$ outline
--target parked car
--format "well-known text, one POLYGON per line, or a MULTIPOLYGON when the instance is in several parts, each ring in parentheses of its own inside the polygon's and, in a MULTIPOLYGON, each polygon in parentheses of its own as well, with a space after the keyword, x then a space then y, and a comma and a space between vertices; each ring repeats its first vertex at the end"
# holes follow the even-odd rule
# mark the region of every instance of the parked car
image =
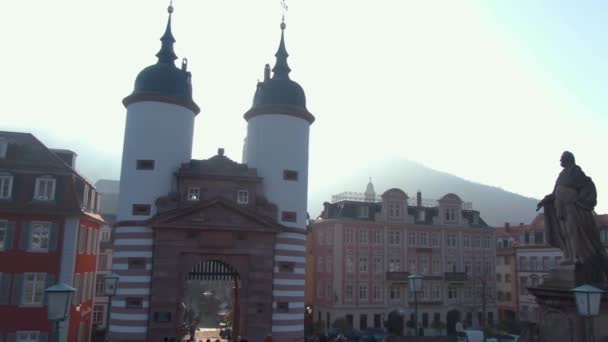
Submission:
POLYGON ((499 341, 495 338, 491 337, 485 337, 485 335, 483 331, 479 330, 465 330, 463 331, 458 331, 457 334, 457 342, 497 342, 499 341))
POLYGON ((364 342, 383 342, 386 336, 386 332, 383 329, 371 328, 367 329, 362 332, 362 337, 361 341, 364 342))

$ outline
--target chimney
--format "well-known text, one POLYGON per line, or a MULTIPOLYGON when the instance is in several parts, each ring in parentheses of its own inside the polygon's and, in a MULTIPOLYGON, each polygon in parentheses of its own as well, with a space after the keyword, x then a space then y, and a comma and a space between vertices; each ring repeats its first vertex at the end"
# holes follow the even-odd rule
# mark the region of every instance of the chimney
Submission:
POLYGON ((270 65, 268 64, 266 64, 264 70, 264 81, 266 81, 270 79, 270 65))
POLYGON ((224 148, 218 148, 218 150, 217 154, 220 156, 224 156, 224 148))
POLYGON ((505 222, 504 227, 506 230, 509 230, 510 226, 510 223, 509 222, 505 222))
POLYGON ((416 197, 417 201, 417 203, 416 201, 418 207, 421 207, 422 205, 422 200, 421 191, 419 190, 418 189, 416 197))
POLYGON ((74 169, 75 169, 75 162, 77 155, 75 152, 69 150, 63 149, 49 149, 67 164, 74 169))
POLYGON ((522 222, 520 222, 519 226, 522 227, 524 226, 524 223, 522 222))

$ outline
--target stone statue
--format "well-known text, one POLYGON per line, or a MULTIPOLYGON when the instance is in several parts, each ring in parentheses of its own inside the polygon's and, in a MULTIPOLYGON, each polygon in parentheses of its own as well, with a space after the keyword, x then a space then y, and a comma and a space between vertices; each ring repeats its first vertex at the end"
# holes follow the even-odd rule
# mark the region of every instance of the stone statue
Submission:
POLYGON ((608 278, 608 261, 605 250, 600 240, 599 232, 596 226, 594 208, 597 203, 597 195, 595 186, 591 178, 587 176, 575 162, 574 155, 566 150, 562 155, 560 161, 563 168, 559 175, 552 193, 546 196, 537 206, 537 210, 544 206, 545 220, 545 227, 548 244, 561 250, 565 256, 561 266, 568 266, 575 265, 583 270, 585 280, 597 283, 602 283, 608 278), (603 275, 607 277, 602 279, 603 275))

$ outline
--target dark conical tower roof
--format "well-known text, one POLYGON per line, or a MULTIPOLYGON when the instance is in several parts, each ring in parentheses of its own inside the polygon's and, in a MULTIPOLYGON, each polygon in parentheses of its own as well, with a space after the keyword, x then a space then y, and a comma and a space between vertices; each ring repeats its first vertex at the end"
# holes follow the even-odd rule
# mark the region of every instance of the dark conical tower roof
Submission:
POLYGON ((200 109, 193 99, 192 96, 191 73, 187 71, 187 62, 184 58, 181 69, 175 67, 175 60, 178 58, 174 51, 174 47, 175 39, 172 33, 171 26, 173 6, 169 6, 168 11, 168 19, 165 31, 161 38, 161 47, 156 56, 158 58, 157 63, 147 67, 140 72, 136 79, 133 93, 123 100, 123 104, 127 106, 133 103, 144 101, 155 101, 176 104, 187 108, 198 114, 200 109))
POLYGON ((303 118, 311 123, 314 121, 314 116, 306 109, 306 97, 303 88, 296 82, 290 79, 289 74, 292 71, 287 62, 288 55, 285 42, 285 32, 286 25, 283 21, 281 24, 281 36, 279 46, 277 52, 275 53, 276 61, 272 70, 273 74, 270 78, 268 65, 265 69, 265 74, 263 82, 258 82, 256 91, 254 96, 252 108, 245 115, 246 121, 251 117, 262 114, 270 114, 274 113, 291 115, 303 118))

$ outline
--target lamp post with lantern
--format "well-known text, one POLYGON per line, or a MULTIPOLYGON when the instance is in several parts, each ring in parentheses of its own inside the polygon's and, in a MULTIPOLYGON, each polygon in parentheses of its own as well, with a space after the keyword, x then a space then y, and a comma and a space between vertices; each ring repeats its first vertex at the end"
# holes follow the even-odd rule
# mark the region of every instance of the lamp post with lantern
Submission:
POLYGON ((418 341, 419 332, 418 329, 418 306, 417 293, 422 290, 423 284, 423 275, 419 273, 413 273, 408 276, 409 291, 413 292, 414 296, 414 325, 416 341, 418 341))
POLYGON ((593 317, 598 315, 602 295, 605 291, 589 285, 583 285, 571 290, 575 296, 578 314, 586 318, 587 336, 587 342, 594 342, 593 323, 593 317))
POLYGON ((57 284, 45 289, 47 305, 47 317, 49 321, 54 322, 53 342, 59 342, 59 323, 66 319, 73 294, 75 289, 65 284, 57 284))
POLYGON ((108 296, 108 305, 106 317, 106 325, 105 336, 104 340, 107 342, 111 341, 110 332, 110 316, 112 304, 112 297, 116 295, 118 281, 120 276, 114 273, 110 273, 112 274, 107 274, 104 278, 104 291, 106 296, 108 296))

